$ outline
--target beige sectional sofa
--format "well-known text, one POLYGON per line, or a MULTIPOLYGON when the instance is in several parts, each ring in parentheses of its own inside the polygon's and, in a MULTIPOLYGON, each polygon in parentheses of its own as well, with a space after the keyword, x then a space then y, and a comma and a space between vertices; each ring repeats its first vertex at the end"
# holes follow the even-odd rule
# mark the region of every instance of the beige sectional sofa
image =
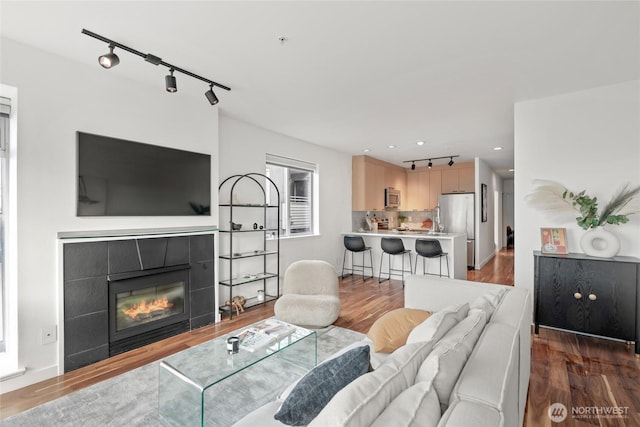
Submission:
MULTIPOLYGON (((388 354, 373 352, 374 344, 368 339, 349 347, 369 345, 371 349, 371 363, 374 370, 359 377, 341 389, 309 424, 310 427, 327 426, 429 426, 466 427, 470 426, 503 427, 522 426, 530 373, 532 302, 530 292, 521 288, 418 275, 407 278, 405 286, 405 307, 435 312, 432 316, 412 330, 403 346, 388 354)), ((285 425, 272 418, 288 395, 286 391, 278 400, 260 408, 241 420, 236 426, 280 426, 285 425)))

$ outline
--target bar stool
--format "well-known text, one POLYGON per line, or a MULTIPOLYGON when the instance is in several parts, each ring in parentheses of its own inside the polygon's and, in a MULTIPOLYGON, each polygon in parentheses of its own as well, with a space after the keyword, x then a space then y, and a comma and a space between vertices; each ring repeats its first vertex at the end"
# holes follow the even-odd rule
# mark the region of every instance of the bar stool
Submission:
POLYGON ((381 279, 383 258, 385 253, 388 255, 389 263, 389 270, 388 272, 389 276, 386 280, 390 280, 392 275, 401 276, 403 285, 404 287, 404 279, 405 265, 404 257, 407 253, 409 256, 410 269, 407 271, 412 274, 413 272, 411 257, 411 250, 405 249, 402 239, 398 238, 391 238, 383 237, 381 240, 381 246, 382 250, 379 274, 379 284, 384 280, 381 279), (393 255, 401 255, 402 259, 402 269, 393 269, 391 257, 393 255))
POLYGON ((416 259, 416 267, 414 273, 417 271, 417 256, 423 256, 423 274, 436 274, 426 272, 425 265, 425 258, 439 258, 439 263, 440 269, 439 276, 442 277, 442 257, 445 257, 447 269, 447 273, 446 277, 449 277, 448 253, 443 252, 440 242, 434 239, 417 239, 415 243, 416 259))
POLYGON ((373 263, 372 259, 371 248, 366 246, 362 236, 344 236, 344 243, 345 249, 343 257, 343 264, 341 277, 344 278, 345 269, 350 271, 353 276, 356 267, 361 268, 363 280, 365 280, 365 269, 367 268, 371 270, 371 274, 370 278, 373 278, 373 263), (362 264, 358 265, 354 264, 354 253, 359 253, 362 252, 362 264), (351 252, 351 268, 345 268, 345 263, 347 254, 347 250, 351 252), (370 266, 365 266, 365 252, 369 250, 370 260, 370 266))

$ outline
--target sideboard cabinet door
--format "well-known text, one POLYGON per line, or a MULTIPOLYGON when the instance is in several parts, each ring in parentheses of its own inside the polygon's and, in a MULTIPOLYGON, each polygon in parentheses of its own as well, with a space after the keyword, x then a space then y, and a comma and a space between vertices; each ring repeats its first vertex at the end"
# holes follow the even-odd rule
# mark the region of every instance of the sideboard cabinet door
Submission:
POLYGON ((638 299, 638 263, 602 259, 602 260, 576 255, 572 257, 546 256, 536 252, 535 261, 535 319, 536 333, 539 325, 547 326, 606 337, 628 340, 637 342, 636 308, 638 299))

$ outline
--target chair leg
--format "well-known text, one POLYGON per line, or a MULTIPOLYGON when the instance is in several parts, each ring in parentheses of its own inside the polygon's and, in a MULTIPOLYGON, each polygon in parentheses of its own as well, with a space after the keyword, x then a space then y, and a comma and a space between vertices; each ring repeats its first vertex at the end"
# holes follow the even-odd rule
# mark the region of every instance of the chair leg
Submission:
POLYGON ((382 282, 381 277, 381 273, 383 261, 384 251, 381 255, 381 260, 379 269, 379 273, 378 282, 380 283, 382 282))
POLYGON ((354 276, 356 271, 355 268, 355 263, 353 261, 353 252, 351 252, 351 277, 353 277, 354 276))
MULTIPOLYGON (((369 249, 370 258, 370 262, 371 276, 371 280, 374 276, 373 265, 372 255, 372 251, 373 250, 369 249)), ((364 255, 363 256, 364 258, 364 255)))
POLYGON ((344 279, 344 273, 346 257, 347 250, 345 249, 343 256, 343 263, 342 267, 341 278, 344 279))
POLYGON ((449 254, 445 255, 446 264, 447 268, 447 277, 450 277, 450 274, 448 260, 448 255, 449 254))

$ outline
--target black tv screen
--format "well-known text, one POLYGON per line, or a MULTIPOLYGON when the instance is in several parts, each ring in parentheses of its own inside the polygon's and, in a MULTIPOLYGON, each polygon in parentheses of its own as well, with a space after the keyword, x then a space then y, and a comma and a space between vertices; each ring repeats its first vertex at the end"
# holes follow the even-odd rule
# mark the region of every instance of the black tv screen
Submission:
POLYGON ((77 131, 78 149, 78 187, 77 216, 163 216, 210 215, 211 191, 211 159, 210 155, 102 136, 77 131))

